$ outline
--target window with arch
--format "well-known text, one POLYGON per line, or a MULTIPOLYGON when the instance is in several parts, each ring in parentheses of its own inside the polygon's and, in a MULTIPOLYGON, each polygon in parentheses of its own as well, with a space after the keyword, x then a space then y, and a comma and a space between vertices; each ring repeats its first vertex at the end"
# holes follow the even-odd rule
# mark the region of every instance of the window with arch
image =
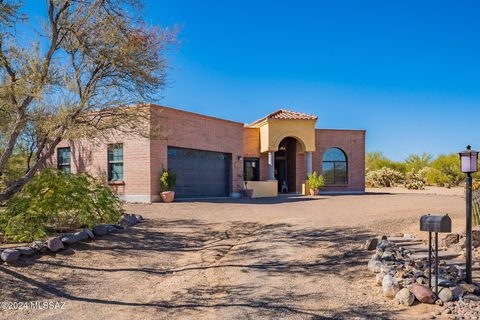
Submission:
POLYGON ((323 156, 322 165, 322 173, 326 184, 348 184, 348 167, 347 158, 345 152, 339 148, 334 147, 326 150, 323 156))

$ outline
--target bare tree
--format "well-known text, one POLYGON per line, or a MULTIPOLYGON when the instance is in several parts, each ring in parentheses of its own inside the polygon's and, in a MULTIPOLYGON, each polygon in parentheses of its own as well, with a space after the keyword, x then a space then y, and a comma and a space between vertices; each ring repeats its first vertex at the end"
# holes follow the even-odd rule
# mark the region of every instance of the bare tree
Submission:
POLYGON ((24 175, 0 193, 0 202, 9 199, 25 185, 53 154, 56 146, 63 139, 102 134, 114 128, 132 132, 142 130, 141 121, 148 117, 148 109, 139 107, 125 107, 139 104, 152 99, 165 84, 166 63, 164 55, 166 48, 175 41, 175 31, 147 26, 141 16, 141 3, 137 0, 45 0, 45 15, 42 29, 31 31, 32 43, 20 43, 16 36, 18 24, 26 24, 28 17, 21 14, 21 7, 13 1, 0 1, 0 171, 1 173, 17 147, 23 141, 29 152, 24 175))

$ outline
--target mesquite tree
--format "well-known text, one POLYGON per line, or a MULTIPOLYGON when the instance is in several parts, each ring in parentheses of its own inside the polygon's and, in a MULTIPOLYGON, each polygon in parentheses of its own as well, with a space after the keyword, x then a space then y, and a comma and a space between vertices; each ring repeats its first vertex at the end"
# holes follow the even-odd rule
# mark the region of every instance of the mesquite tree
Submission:
POLYGON ((141 15, 141 4, 136 0, 55 0, 37 1, 45 9, 41 27, 36 28, 30 19, 39 19, 22 14, 22 6, 16 1, 0 0, 0 173, 4 171, 6 165, 20 145, 26 150, 25 173, 6 188, 0 192, 0 201, 8 199, 21 189, 48 160, 61 140, 86 136, 99 136, 114 129, 142 134, 142 120, 149 116, 147 108, 130 107, 152 99, 165 84, 166 63, 164 52, 175 40, 173 31, 156 27, 147 26, 141 15), (27 42, 18 39, 17 33, 20 28, 32 28, 27 42))

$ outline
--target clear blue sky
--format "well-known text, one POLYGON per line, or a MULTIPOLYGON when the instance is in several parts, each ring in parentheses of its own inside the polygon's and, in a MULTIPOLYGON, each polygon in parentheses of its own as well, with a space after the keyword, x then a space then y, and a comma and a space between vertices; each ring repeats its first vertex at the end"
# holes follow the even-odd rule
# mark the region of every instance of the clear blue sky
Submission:
POLYGON ((169 84, 159 102, 169 106, 242 122, 251 122, 279 108, 283 108, 318 115, 317 127, 324 128, 367 129, 367 151, 382 151, 393 160, 401 160, 411 153, 430 152, 434 155, 462 150, 468 142, 480 150, 480 1, 380 0, 376 1, 304 0, 146 0, 145 15, 148 23, 165 26, 177 24, 182 28, 179 35, 180 45, 170 52, 169 84))
POLYGON ((151 0, 145 5, 148 21, 155 24, 167 25, 177 23, 182 27, 179 37, 182 43, 171 55, 170 83, 161 102, 166 105, 242 122, 250 122, 280 108, 285 108, 318 115, 317 127, 326 128, 367 129, 367 151, 379 150, 395 160, 401 160, 409 154, 426 151, 436 154, 462 150, 468 142, 480 149, 480 5, 479 1, 385 1, 259 0, 225 1, 151 0))

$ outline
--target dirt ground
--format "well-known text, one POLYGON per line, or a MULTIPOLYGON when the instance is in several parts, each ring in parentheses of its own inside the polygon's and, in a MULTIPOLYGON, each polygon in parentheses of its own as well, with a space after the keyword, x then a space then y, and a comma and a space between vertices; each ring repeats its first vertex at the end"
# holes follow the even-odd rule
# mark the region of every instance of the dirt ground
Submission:
POLYGON ((375 194, 305 197, 293 196, 259 200, 225 200, 194 202, 177 202, 170 204, 126 204, 127 212, 142 214, 147 220, 123 233, 107 236, 95 242, 78 245, 69 251, 25 260, 18 266, 0 265, 0 301, 14 301, 61 302, 65 305, 54 305, 58 309, 28 310, 0 310, 0 318, 5 319, 249 319, 400 318, 408 319, 427 317, 436 306, 417 305, 407 309, 381 297, 381 288, 373 286, 374 276, 367 271, 366 265, 371 253, 359 248, 368 237, 399 232, 422 236, 418 229, 419 216, 425 213, 450 213, 454 230, 461 231, 464 225, 464 200, 462 191, 443 193, 437 190, 414 193, 404 193, 400 190, 375 190, 375 194))

